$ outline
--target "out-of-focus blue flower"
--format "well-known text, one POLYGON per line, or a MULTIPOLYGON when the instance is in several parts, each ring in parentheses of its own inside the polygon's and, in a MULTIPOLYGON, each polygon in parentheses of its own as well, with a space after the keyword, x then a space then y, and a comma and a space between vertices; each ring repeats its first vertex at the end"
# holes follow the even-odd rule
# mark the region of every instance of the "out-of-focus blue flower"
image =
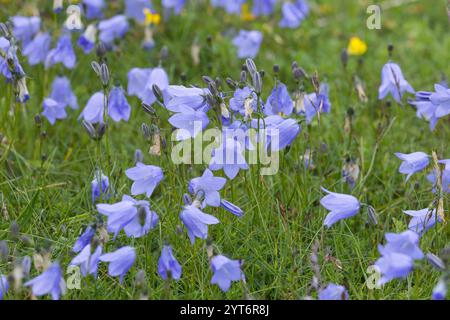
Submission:
POLYGON ((162 0, 162 4, 163 8, 168 9, 172 9, 175 15, 179 15, 181 12, 186 2, 186 0, 162 0))
POLYGON ((181 105, 177 107, 178 112, 171 116, 168 120, 171 125, 179 130, 176 131, 177 137, 176 135, 177 140, 184 140, 196 137, 198 133, 205 129, 209 123, 209 119, 207 115, 204 111, 200 110, 195 110, 190 107, 186 105, 181 105))
POLYGON ((69 69, 73 69, 75 65, 76 61, 76 56, 72 46, 71 37, 70 33, 66 33, 61 35, 59 39, 55 48, 49 51, 45 61, 45 66, 47 69, 52 66, 58 63, 62 63, 65 67, 69 69))
POLYGON ((94 179, 91 181, 91 185, 92 203, 95 203, 96 199, 100 199, 100 197, 101 197, 105 200, 109 198, 110 197, 109 190, 109 181, 108 177, 103 174, 100 170, 97 170, 94 175, 94 179))
POLYGON ((426 153, 422 152, 416 152, 408 154, 399 153, 395 153, 396 156, 403 161, 399 168, 399 172, 403 174, 407 174, 407 181, 411 176, 413 174, 421 171, 427 167, 429 163, 429 157, 426 153))
POLYGON ((128 87, 127 89, 128 95, 132 96, 136 96, 140 98, 142 100, 143 95, 143 91, 145 90, 147 82, 149 78, 152 71, 152 69, 148 68, 142 69, 144 68, 132 68, 128 73, 128 87))
POLYGON ((95 92, 88 101, 80 116, 86 121, 87 121, 91 123, 104 123, 103 114, 105 100, 104 102, 104 96, 103 92, 95 92))
POLYGON ((88 226, 85 230, 80 236, 75 243, 72 250, 73 252, 77 253, 79 252, 90 243, 95 233, 95 229, 91 226, 88 226))
POLYGON ((303 106, 304 110, 300 110, 300 114, 305 114, 307 123, 310 123, 315 116, 319 113, 329 113, 331 109, 331 104, 329 100, 328 94, 329 88, 326 83, 321 83, 319 89, 319 94, 314 93, 306 94, 304 97, 303 106))
POLYGON ((86 54, 90 52, 94 49, 95 45, 96 37, 97 33, 97 29, 94 23, 87 26, 87 27, 83 34, 79 37, 77 44, 83 51, 86 54))
POLYGON ((281 113, 288 116, 292 113, 293 109, 293 102, 286 87, 282 82, 278 82, 267 99, 266 103, 264 106, 264 113, 267 115, 275 115, 281 113))
POLYGON ((293 3, 291 2, 287 2, 283 3, 282 8, 282 19, 279 23, 279 26, 283 28, 295 28, 299 27, 302 21, 308 16, 309 12, 309 7, 308 3, 304 0, 298 0, 293 3))
POLYGON ((214 7, 220 7, 225 9, 227 13, 232 14, 240 14, 241 12, 242 5, 244 4, 246 0, 211 0, 211 5, 214 7))
POLYGON ((234 204, 224 199, 221 199, 220 202, 220 206, 229 212, 237 216, 237 217, 241 217, 244 215, 244 211, 240 208, 234 204))
MULTIPOLYGON (((442 191, 445 193, 450 193, 450 159, 446 159, 444 160, 439 160, 438 163, 443 164, 445 165, 444 169, 442 172, 441 178, 442 184, 442 191)), ((431 173, 427 175, 427 180, 431 182, 433 185, 433 192, 436 193, 437 191, 437 183, 436 170, 434 169, 431 173)))
POLYGON ((382 256, 374 263, 381 275, 379 281, 380 286, 396 278, 406 278, 409 273, 413 270, 414 260, 419 260, 424 257, 423 253, 419 247, 419 235, 412 231, 408 230, 399 234, 389 233, 385 235, 387 242, 385 246, 379 245, 378 250, 382 256))
POLYGON ((0 54, 0 73, 4 75, 6 79, 10 80, 13 76, 11 72, 8 60, 12 61, 14 66, 14 70, 13 71, 16 78, 25 77, 25 73, 17 57, 17 46, 11 46, 10 42, 4 37, 0 37, 0 50, 4 52, 5 58, 0 54))
POLYGON ((151 3, 150 0, 126 0, 125 3, 125 15, 129 18, 135 19, 136 21, 140 22, 144 22, 145 18, 144 9, 147 9, 152 10, 153 8, 151 3))
POLYGON ((107 253, 100 256, 100 260, 104 262, 109 262, 108 273, 112 277, 119 276, 120 283, 122 283, 124 275, 130 270, 135 261, 136 256, 135 249, 129 246, 125 246, 111 253, 107 253))
POLYGON ((430 99, 430 100, 433 104, 437 106, 436 111, 436 117, 440 118, 450 114, 450 89, 443 86, 439 84, 435 84, 435 92, 431 94, 430 99))
MULTIPOLYGON (((233 98, 229 100, 230 109, 236 112, 238 112, 243 116, 251 116, 252 113, 258 109, 258 99, 256 94, 251 88, 247 87, 241 88, 237 88, 234 93, 233 98)), ((262 102, 260 102, 262 109, 262 102)))
POLYGON ((71 88, 70 82, 68 78, 63 76, 59 76, 54 79, 52 84, 52 88, 51 93, 49 97, 56 101, 64 107, 68 106, 73 109, 78 109, 78 105, 77 98, 73 92, 71 88))
POLYGON ((31 286, 33 295, 36 296, 40 296, 48 294, 51 294, 53 300, 59 300, 60 296, 65 293, 66 287, 65 282, 62 276, 61 267, 60 269, 59 263, 53 263, 40 275, 33 279, 25 283, 24 286, 31 286))
POLYGON ((53 3, 53 11, 56 13, 60 13, 63 9, 64 8, 63 4, 63 0, 54 0, 53 3))
POLYGON ((107 44, 111 43, 116 39, 123 38, 129 28, 129 24, 126 17, 123 15, 117 15, 109 19, 101 21, 98 26, 99 34, 99 39, 103 42, 107 44))
POLYGON ((29 100, 29 93, 26 82, 26 78, 27 77, 23 76, 22 77, 21 76, 17 82, 17 85, 19 93, 18 94, 17 101, 21 103, 24 103, 29 100))
POLYGON ((429 210, 431 209, 426 208, 421 210, 408 210, 402 211, 406 214, 412 217, 408 225, 408 229, 417 233, 421 235, 427 231, 430 228, 434 226, 436 222, 442 222, 441 217, 436 215, 436 209, 429 210))
POLYGON ((45 98, 43 102, 43 110, 42 115, 47 118, 47 119, 52 125, 56 122, 57 118, 59 120, 67 118, 67 114, 63 105, 51 98, 45 98))
POLYGON ((259 31, 254 30, 250 31, 246 30, 240 30, 238 35, 232 40, 233 45, 237 48, 238 52, 238 58, 255 58, 259 51, 263 38, 263 34, 259 31))
POLYGON ((332 284, 334 283, 329 283, 326 288, 325 288, 319 292, 318 296, 319 300, 348 300, 349 296, 347 291, 345 287, 340 285, 332 284))
POLYGON ((211 206, 216 207, 220 206, 221 201, 219 192, 224 186, 226 182, 226 179, 222 177, 215 177, 209 169, 206 169, 201 177, 193 178, 189 183, 189 190, 192 194, 196 194, 201 191, 205 192, 204 193, 204 204, 211 206))
POLYGON ((206 239, 208 235, 208 225, 220 223, 218 219, 211 215, 203 213, 200 209, 193 205, 186 205, 180 214, 180 218, 187 229, 188 235, 192 245, 195 241, 195 238, 206 239))
POLYGON ((217 284, 223 292, 227 292, 231 286, 231 281, 239 281, 244 279, 244 275, 241 269, 242 264, 242 260, 232 260, 222 255, 216 255, 211 260, 211 268, 214 274, 211 280, 211 284, 217 284))
POLYGON ((379 89, 379 100, 383 99, 390 93, 394 99, 397 103, 401 103, 402 96, 404 92, 408 92, 414 94, 415 92, 411 85, 405 79, 399 65, 392 62, 388 62, 383 66, 381 76, 382 80, 379 89))
POLYGON ((436 286, 434 288, 432 294, 432 299, 435 300, 444 300, 446 299, 447 291, 447 282, 445 278, 441 278, 438 282, 436 286))
POLYGON ((182 270, 181 266, 176 259, 173 254, 171 246, 167 245, 164 245, 162 251, 161 255, 158 261, 158 273, 163 280, 172 279, 179 280, 181 276, 182 270))
POLYGON ((158 166, 148 165, 138 162, 135 167, 127 169, 125 172, 128 178, 134 181, 131 190, 132 195, 146 194, 147 197, 150 197, 156 187, 164 177, 162 169, 158 166))
POLYGON ((170 111, 177 112, 181 112, 184 105, 188 106, 193 109, 197 110, 208 111, 209 107, 205 98, 206 94, 210 91, 208 89, 196 88, 195 87, 189 88, 182 86, 175 85, 171 85, 167 87, 167 94, 168 96, 166 106, 170 111))
POLYGON ((148 233, 149 230, 154 228, 158 222, 159 218, 156 212, 150 210, 150 205, 148 201, 143 200, 137 201, 130 196, 124 195, 121 201, 114 204, 97 204, 97 210, 103 215, 107 216, 107 231, 114 233, 114 239, 123 228, 128 237, 138 238, 143 236, 148 233))
POLYGON ((108 102, 108 113, 111 118, 116 122, 118 122, 123 119, 124 121, 128 121, 130 117, 131 108, 125 96, 124 91, 121 87, 115 86, 110 92, 108 102))
POLYGON ((223 169, 226 176, 230 179, 234 179, 238 173, 240 169, 246 170, 248 169, 248 165, 243 155, 244 149, 240 142, 230 138, 226 138, 218 148, 213 149, 212 153, 212 157, 208 168, 214 171, 218 170, 223 169))
POLYGON ((28 17, 24 16, 15 16, 10 19, 13 25, 13 34, 16 39, 22 42, 24 48, 33 38, 35 34, 39 32, 41 24, 41 18, 37 16, 28 17))
POLYGON ((166 95, 167 88, 169 87, 169 79, 167 74, 163 68, 157 67, 158 68, 151 69, 145 68, 147 69, 135 68, 131 69, 128 74, 128 95, 135 95, 145 103, 150 105, 154 103, 157 99, 154 94, 152 89, 153 85, 157 85, 164 95, 166 95))
POLYGON ((9 284, 6 276, 0 274, 0 300, 2 300, 4 295, 8 292, 9 286, 9 284))
POLYGON ((103 14, 102 10, 105 6, 105 1, 103 0, 83 0, 83 4, 85 5, 86 9, 86 18, 91 20, 92 19, 99 19, 103 18, 103 14))
POLYGON ((24 46, 23 55, 28 57, 28 61, 30 65, 35 65, 45 61, 47 55, 50 47, 51 41, 51 37, 49 33, 38 33, 31 42, 24 46))
POLYGON ((87 276, 88 274, 92 274, 97 279, 98 266, 102 252, 102 246, 97 246, 96 250, 92 250, 91 245, 89 244, 84 247, 84 248, 76 257, 75 256, 69 264, 72 265, 80 266, 81 272, 83 276, 87 276))
POLYGON ((359 212, 360 206, 359 200, 350 195, 335 193, 329 191, 322 187, 322 190, 328 194, 320 200, 320 204, 328 210, 330 211, 324 221, 324 225, 330 228, 334 224, 340 220, 345 219, 351 217, 355 215, 359 212))
POLYGON ((277 0, 254 0, 253 3, 253 15, 258 16, 264 15, 263 16, 271 15, 274 11, 276 3, 277 0))

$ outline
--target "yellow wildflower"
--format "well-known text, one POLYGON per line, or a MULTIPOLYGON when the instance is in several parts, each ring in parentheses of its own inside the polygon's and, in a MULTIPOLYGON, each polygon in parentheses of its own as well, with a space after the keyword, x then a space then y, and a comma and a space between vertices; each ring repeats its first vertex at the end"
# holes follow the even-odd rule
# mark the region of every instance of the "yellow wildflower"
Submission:
POLYGON ((241 20, 246 21, 251 21, 255 20, 255 17, 250 10, 248 4, 244 4, 242 5, 241 16, 241 20))
POLYGON ((352 37, 349 42, 349 44, 347 50, 348 54, 351 55, 362 55, 366 53, 367 49, 367 44, 362 40, 358 37, 352 37))
POLYGON ((160 14, 156 13, 153 13, 147 8, 144 9, 145 20, 144 24, 147 26, 152 24, 157 25, 160 23, 161 19, 161 18, 160 14))

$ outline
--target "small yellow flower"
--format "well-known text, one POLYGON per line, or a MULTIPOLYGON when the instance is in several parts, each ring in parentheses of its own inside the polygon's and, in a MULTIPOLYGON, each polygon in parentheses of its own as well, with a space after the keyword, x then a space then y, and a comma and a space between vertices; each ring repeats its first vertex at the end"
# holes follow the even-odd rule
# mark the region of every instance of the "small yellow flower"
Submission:
POLYGON ((358 37, 351 37, 347 50, 347 53, 350 55, 362 55, 366 53, 367 49, 367 44, 362 40, 358 37))
POLYGON ((249 5, 248 4, 244 4, 242 5, 241 16, 241 20, 246 21, 251 21, 255 20, 255 17, 249 9, 249 5))
POLYGON ((161 22, 161 18, 160 14, 156 13, 152 13, 148 8, 145 8, 143 11, 145 16, 145 20, 144 24, 147 26, 152 24, 157 25, 161 22))

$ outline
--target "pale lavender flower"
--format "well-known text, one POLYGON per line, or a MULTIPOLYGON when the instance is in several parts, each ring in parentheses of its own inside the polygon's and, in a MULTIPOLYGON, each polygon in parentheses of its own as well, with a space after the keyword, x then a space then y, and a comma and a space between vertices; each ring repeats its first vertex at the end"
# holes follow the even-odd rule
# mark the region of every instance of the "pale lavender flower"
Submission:
POLYGON ((150 0, 126 0, 125 3, 125 15, 129 18, 134 19, 139 22, 144 22, 145 18, 144 9, 147 9, 152 10, 153 8, 151 3, 150 0))
POLYGON ((189 183, 189 190, 192 194, 196 194, 201 191, 204 193, 204 205, 207 205, 217 207, 221 205, 221 200, 219 191, 223 188, 226 182, 226 179, 222 177, 215 177, 209 169, 205 169, 203 176, 192 179, 189 183))
POLYGON ((348 300, 349 298, 348 292, 344 286, 338 285, 331 283, 329 283, 326 288, 323 289, 319 292, 318 296, 319 300, 348 300))
POLYGON ((263 34, 259 31, 254 30, 252 31, 244 30, 240 30, 239 34, 232 41, 233 45, 237 48, 238 52, 238 58, 252 58, 256 57, 256 56, 259 51, 263 38, 263 34))
POLYGON ((232 260, 222 255, 216 255, 211 260, 211 267, 214 274, 211 280, 211 284, 217 284, 223 292, 227 292, 230 288, 233 281, 239 281, 244 279, 244 275, 241 269, 242 264, 242 260, 232 260))
POLYGON ((246 170, 249 168, 243 155, 244 149, 240 142, 234 139, 226 138, 219 147, 214 149, 212 152, 212 157, 208 168, 214 171, 222 169, 227 177, 230 179, 234 179, 240 170, 246 170))
POLYGON ((283 3, 282 8, 282 19, 279 23, 279 26, 283 28, 295 28, 299 27, 302 21, 306 18, 309 13, 309 7, 308 3, 304 0, 297 0, 294 2, 287 2, 283 3))
POLYGON ((140 99, 146 104, 150 105, 156 102, 157 100, 152 89, 153 85, 156 85, 162 92, 164 96, 167 95, 166 91, 169 86, 169 79, 167 74, 163 68, 158 67, 153 69, 146 68, 146 69, 137 68, 133 68, 129 71, 128 76, 128 95, 132 95, 136 96, 140 99))
POLYGON ((25 47, 33 38, 35 34, 39 32, 41 24, 41 18, 37 16, 25 17, 27 16, 13 16, 11 20, 13 27, 13 34, 16 39, 22 42, 22 45, 25 47))
POLYGON ((381 76, 382 80, 381 84, 379 88, 379 100, 383 99, 390 93, 396 102, 401 103, 402 96, 404 92, 408 92, 414 94, 415 92, 411 85, 406 81, 400 68, 398 64, 392 62, 388 62, 383 66, 381 76))
POLYGON ((224 8, 227 13, 232 14, 240 14, 242 5, 244 4, 246 0, 211 0, 211 5, 214 7, 219 7, 224 8))
POLYGON ((128 121, 130 117, 131 108, 125 96, 124 91, 121 87, 115 86, 110 92, 108 102, 108 114, 115 122, 119 122, 121 120, 128 121))
POLYGON ((89 244, 84 247, 84 248, 77 256, 73 258, 69 265, 74 266, 80 266, 81 271, 82 275, 86 277, 88 274, 92 274, 97 279, 98 266, 102 252, 102 247, 98 246, 94 251, 89 244))
POLYGON ((67 114, 63 105, 62 105, 58 102, 50 98, 45 98, 43 102, 43 110, 42 115, 47 118, 47 119, 52 125, 56 122, 57 118, 59 120, 67 118, 67 114))
POLYGON ((154 190, 163 178, 163 172, 161 168, 156 166, 150 165, 146 165, 142 163, 138 162, 135 167, 126 170, 125 173, 128 178, 134 181, 131 190, 132 195, 146 194, 147 198, 151 196, 154 190))
POLYGON ((124 15, 118 15, 109 19, 101 21, 98 26, 99 34, 99 39, 103 42, 107 44, 111 43, 116 39, 123 38, 129 29, 129 25, 127 19, 124 15))
POLYGON ((324 225, 330 228, 334 224, 340 220, 345 219, 351 217, 355 215, 359 212, 360 206, 359 200, 350 195, 335 193, 329 191, 322 187, 322 190, 328 194, 320 200, 321 205, 330 211, 324 221, 324 225))
POLYGON ((379 245, 378 250, 382 256, 374 263, 381 275, 379 281, 380 286, 396 278, 406 278, 409 273, 413 270, 414 261, 422 259, 424 257, 423 253, 419 247, 419 235, 412 231, 408 230, 399 234, 389 233, 385 235, 387 242, 385 246, 379 245))
POLYGON ((416 93, 416 100, 408 102, 416 108, 416 114, 418 118, 422 118, 429 122, 429 126, 430 130, 434 130, 439 118, 436 115, 437 105, 433 104, 429 99, 432 93, 430 92, 423 92, 421 91, 416 93), (424 94, 427 94, 426 98, 424 98, 424 94))
POLYGON ((83 0, 83 4, 85 5, 86 9, 86 18, 91 20, 92 19, 99 19, 103 18, 103 15, 102 10, 105 6, 105 1, 103 0, 83 0))
POLYGON ((32 41, 25 45, 23 51, 23 55, 28 57, 28 61, 30 65, 35 65, 45 61, 47 55, 50 48, 51 41, 51 37, 49 33, 38 33, 33 39, 32 41))
POLYGON ((80 116, 86 121, 92 123, 104 123, 103 114, 105 100, 104 102, 104 96, 103 92, 95 92, 88 101, 85 107, 80 116))
POLYGON ((135 249, 128 246, 126 246, 119 249, 112 253, 107 253, 100 256, 100 260, 104 262, 109 262, 108 273, 112 277, 119 276, 120 283, 122 283, 124 275, 130 270, 135 261, 136 257, 135 249))
POLYGON ((91 187, 92 203, 95 203, 96 199, 100 199, 101 196, 104 200, 105 200, 109 198, 110 194, 109 193, 109 181, 108 177, 103 174, 104 173, 99 170, 97 170, 94 175, 94 179, 91 182, 91 187))
POLYGON ((80 236, 75 243, 72 250, 73 252, 77 253, 79 252, 90 243, 95 233, 95 229, 91 226, 88 226, 85 230, 80 236))
POLYGON ((170 10, 174 10, 173 11, 175 15, 179 15, 181 12, 186 2, 186 0, 162 0, 162 4, 163 8, 170 10))
POLYGON ((329 88, 326 83, 321 83, 319 89, 319 94, 316 94, 315 92, 305 95, 303 99, 303 107, 304 109, 300 111, 300 114, 305 114, 307 123, 310 123, 315 116, 319 113, 329 113, 331 109, 331 104, 329 100, 328 94, 329 88))
POLYGON ((128 73, 128 86, 127 90, 129 96, 135 96, 139 97, 142 101, 144 89, 145 91, 146 89, 146 85, 152 71, 152 69, 148 68, 144 69, 140 68, 132 68, 128 73))
POLYGON ((49 69, 48 68, 58 63, 62 63, 66 68, 71 69, 75 67, 76 60, 76 56, 72 46, 70 33, 63 33, 58 40, 57 44, 55 48, 49 51, 45 61, 45 68, 49 69))
MULTIPOLYGON (((258 99, 256 94, 251 88, 247 87, 241 88, 237 88, 234 93, 233 98, 229 100, 230 109, 235 112, 239 112, 243 116, 248 116, 255 111, 257 111, 258 105, 258 99)), ((260 102, 262 108, 262 102, 260 102)))
MULTIPOLYGON (((299 133, 301 128, 297 121, 291 118, 285 119, 278 115, 272 115, 260 120, 260 129, 266 129, 265 133, 266 135, 266 140, 265 142, 267 150, 278 151, 284 149, 292 143, 299 133)), ((258 129, 258 121, 254 118, 251 123, 251 124, 254 129, 258 129)))
POLYGON ((292 113, 293 109, 293 102, 290 96, 286 86, 282 83, 278 82, 267 99, 266 103, 263 110, 266 115, 275 115, 282 114, 288 116, 292 113))
POLYGON ((193 245, 195 241, 195 238, 206 239, 208 235, 208 225, 220 223, 218 219, 211 215, 203 213, 201 210, 193 205, 186 205, 180 214, 180 218, 187 229, 189 238, 193 245))
POLYGON ((78 105, 77 98, 73 92, 71 86, 70 82, 68 78, 63 76, 57 76, 52 83, 52 88, 51 93, 49 97, 56 101, 64 107, 68 106, 73 109, 78 109, 78 105))
POLYGON ((436 111, 436 117, 440 118, 450 114, 450 89, 439 84, 435 84, 435 92, 431 94, 430 99, 430 100, 433 104, 437 106, 436 111))
POLYGON ((408 225, 408 229, 417 233, 421 235, 429 229, 434 226, 436 222, 442 222, 441 217, 436 215, 436 209, 429 210, 431 209, 426 208, 421 210, 404 210, 403 212, 408 215, 412 217, 408 225))
POLYGON ((173 85, 169 85, 167 89, 168 100, 166 104, 167 109, 174 112, 181 112, 183 106, 186 105, 193 109, 197 110, 208 111, 209 107, 205 98, 206 94, 209 93, 209 89, 195 88, 197 87, 188 88, 183 86, 173 85))
POLYGON ((60 296, 65 293, 66 287, 65 283, 59 263, 53 263, 40 275, 33 279, 25 283, 24 286, 31 286, 33 295, 36 296, 40 296, 48 294, 51 294, 53 300, 59 300, 60 296))
POLYGON ((176 259, 173 254, 171 246, 167 245, 164 245, 162 251, 161 255, 158 261, 158 273, 163 280, 172 279, 179 280, 181 276, 182 270, 181 266, 176 259))
POLYGON ((260 15, 266 16, 271 15, 274 11, 276 3, 277 0, 254 0, 253 3, 253 9, 252 11, 254 16, 262 16, 260 15))
POLYGON ((3 300, 3 296, 8 292, 9 286, 8 280, 6 276, 0 274, 0 300, 3 300))
POLYGON ((421 171, 427 167, 429 163, 429 157, 426 153, 422 152, 416 152, 408 154, 399 153, 395 153, 396 156, 403 161, 399 168, 399 172, 403 174, 407 174, 407 181, 411 176, 413 174, 421 171))
POLYGON ((176 132, 176 140, 184 140, 196 137, 198 133, 205 129, 209 123, 209 119, 207 115, 204 111, 200 110, 196 110, 186 105, 181 105, 177 108, 178 112, 171 116, 168 120, 170 124, 174 127, 178 129, 176 132))

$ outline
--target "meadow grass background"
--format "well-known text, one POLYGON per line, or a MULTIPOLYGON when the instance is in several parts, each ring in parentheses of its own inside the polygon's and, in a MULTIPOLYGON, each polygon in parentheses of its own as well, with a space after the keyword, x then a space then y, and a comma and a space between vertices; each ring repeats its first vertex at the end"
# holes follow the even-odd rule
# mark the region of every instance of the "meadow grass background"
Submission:
MULTIPOLYGON (((310 74, 317 70, 321 79, 330 85, 331 113, 322 115, 319 127, 316 120, 310 129, 305 126, 288 152, 282 155, 278 174, 258 179, 255 166, 228 183, 220 195, 241 207, 246 214, 240 219, 219 208, 208 208, 204 211, 217 216, 221 223, 210 227, 209 236, 215 250, 233 259, 244 259, 245 284, 236 282, 226 294, 210 283, 211 274, 204 241, 197 240, 192 247, 185 231, 176 233, 182 201, 189 180, 200 175, 206 166, 175 166, 163 156, 157 157, 147 154, 149 146, 140 133, 140 124, 152 121, 142 110, 138 98, 129 97, 132 113, 129 123, 110 123, 111 165, 110 181, 117 193, 111 203, 130 193, 131 181, 126 178, 124 170, 134 165, 134 150, 143 149, 145 164, 161 165, 166 176, 149 201, 160 217, 159 226, 140 239, 127 239, 123 232, 115 242, 110 241, 105 251, 111 251, 122 244, 136 247, 137 261, 122 284, 107 275, 105 264, 100 267, 98 280, 82 281, 82 290, 69 290, 63 299, 127 299, 139 297, 133 281, 138 269, 145 270, 149 288, 149 298, 192 299, 298 299, 305 296, 313 275, 310 260, 312 244, 318 240, 322 282, 346 285, 351 299, 428 299, 439 275, 425 261, 404 281, 392 281, 379 290, 369 290, 365 284, 366 270, 379 256, 376 244, 384 242, 384 232, 401 232, 407 228, 408 218, 401 210, 426 208, 435 198, 423 172, 415 175, 405 184, 405 177, 397 172, 400 162, 393 152, 436 151, 440 158, 449 158, 449 119, 441 119, 435 131, 429 131, 427 122, 417 118, 412 107, 394 103, 389 107, 377 99, 381 67, 389 59, 386 48, 391 43, 395 46, 393 60, 401 65, 406 78, 416 90, 432 90, 434 85, 450 74, 449 60, 450 42, 446 1, 411 1, 392 7, 393 1, 379 1, 387 7, 382 13, 382 30, 366 29, 366 7, 374 1, 310 1, 312 12, 297 30, 281 29, 277 26, 281 14, 248 22, 203 5, 188 5, 180 16, 174 17, 158 26, 155 34, 156 48, 149 52, 141 50, 142 28, 132 26, 116 52, 108 53, 107 57, 112 76, 126 88, 127 73, 131 67, 154 67, 158 65, 160 48, 167 45, 170 57, 162 62, 173 84, 181 84, 180 74, 186 74, 185 84, 202 84, 201 75, 238 78, 243 61, 238 59, 229 37, 241 29, 257 29, 264 33, 263 43, 255 61, 258 67, 265 70, 264 97, 268 95, 274 84, 272 65, 280 65, 280 78, 291 90, 295 89, 289 67, 294 60, 310 74), (361 169, 360 178, 352 194, 375 208, 379 219, 378 226, 369 225, 364 209, 355 217, 338 223, 328 230, 321 226, 327 211, 319 205, 321 185, 332 191, 347 193, 351 192, 341 177, 342 167, 347 156, 357 159, 361 169), (169 242, 183 268, 182 280, 170 284, 170 291, 156 273, 158 256, 165 241, 169 242), (360 59, 351 57, 346 71, 342 66, 339 54, 354 34, 368 43, 368 52, 360 59), (351 82, 355 72, 365 81, 369 103, 360 103, 351 82), (315 171, 305 169, 301 157, 309 145, 313 148, 315 171), (350 106, 355 112, 351 137, 344 132, 345 114, 350 106), (191 45, 196 41, 202 48, 200 65, 195 66, 190 55, 191 45), (207 44, 208 36, 212 37, 211 48, 207 44)), ((85 55, 76 47, 78 62, 73 71, 57 66, 46 72, 42 65, 33 68, 21 59, 29 78, 30 100, 14 118, 7 114, 9 86, 0 81, 0 132, 6 136, 0 148, 0 203, 3 209, 0 221, 0 239, 7 239, 12 255, 32 255, 35 249, 52 246, 51 260, 59 260, 64 270, 72 257, 71 249, 82 228, 96 219, 97 213, 91 201, 90 185, 97 162, 96 145, 88 136, 77 118, 90 96, 102 88, 90 65, 96 53, 85 55), (41 141, 33 119, 41 110, 42 99, 49 94, 51 81, 59 72, 69 77, 80 106, 78 111, 68 110, 68 118, 51 126, 44 120, 47 138, 41 141), (33 239, 34 247, 12 240, 8 231, 13 220, 18 222, 21 234, 33 239), (45 153, 49 159, 41 166, 41 153, 45 153)), ((441 224, 426 233, 420 243, 423 251, 436 253, 450 244, 449 225, 441 224)), ((21 2, 1 1, 1 20, 18 13, 27 14, 27 8, 21 2)), ((45 26, 50 30, 64 20, 55 21, 48 1, 25 1, 39 3, 45 26)), ((24 290, 6 298, 29 298, 29 292, 24 290)), ((10 265, 1 263, 0 274, 8 273, 10 265)), ((168 135, 171 127, 163 120, 162 132, 168 135)), ((449 203, 447 194, 444 204, 447 217, 449 203)), ((164 112, 157 112, 164 119, 164 112)))

